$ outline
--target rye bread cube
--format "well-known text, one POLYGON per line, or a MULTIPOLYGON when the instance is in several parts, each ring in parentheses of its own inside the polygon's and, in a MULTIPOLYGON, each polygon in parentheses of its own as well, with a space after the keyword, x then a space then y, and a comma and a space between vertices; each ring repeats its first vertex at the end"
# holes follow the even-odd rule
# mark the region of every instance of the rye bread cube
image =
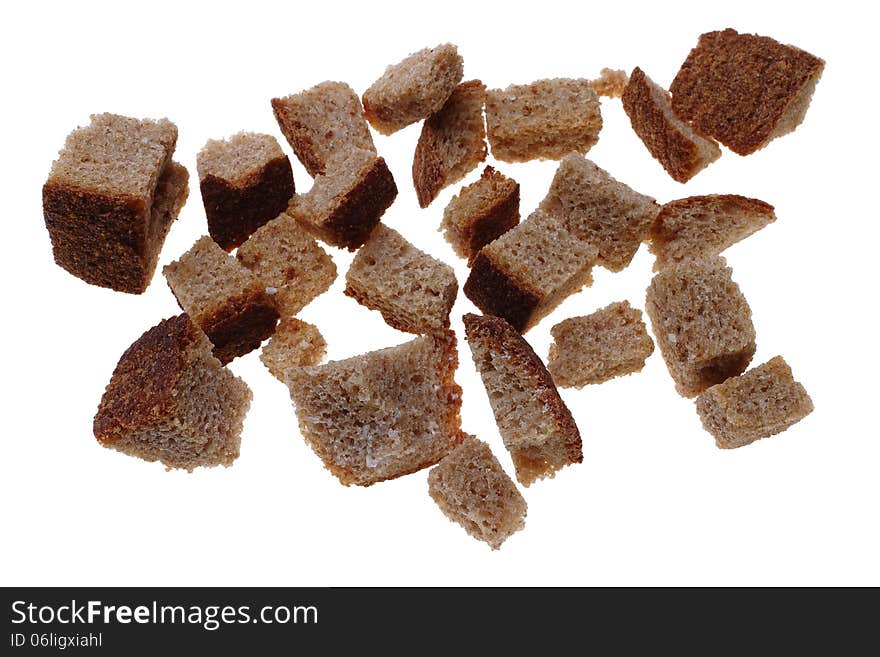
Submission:
POLYGON ((255 349, 275 331, 279 313, 271 297, 267 294, 264 283, 229 254, 225 253, 212 238, 204 236, 177 260, 164 267, 163 272, 170 287, 180 306, 206 335, 214 346, 214 356, 224 364, 255 349))
POLYGON ((738 285, 732 279, 731 270, 721 257, 691 261, 665 268, 655 275, 647 291, 646 311, 651 320, 653 331, 661 352, 678 391, 682 396, 693 397, 710 387, 742 373, 748 366, 755 352, 755 332, 749 306, 738 285))
POLYGON ((50 235, 55 263, 87 283, 138 295, 148 287, 154 273, 162 246, 171 224, 177 217, 188 195, 188 174, 185 168, 171 160, 178 134, 176 126, 168 120, 143 120, 111 114, 92 115, 90 125, 78 128, 69 134, 42 189, 42 199, 45 224, 50 235))
POLYGON ((280 322, 275 332, 261 351, 260 358, 271 374, 285 384, 287 371, 297 367, 318 365, 326 353, 327 344, 317 327, 294 317, 286 317, 280 322))

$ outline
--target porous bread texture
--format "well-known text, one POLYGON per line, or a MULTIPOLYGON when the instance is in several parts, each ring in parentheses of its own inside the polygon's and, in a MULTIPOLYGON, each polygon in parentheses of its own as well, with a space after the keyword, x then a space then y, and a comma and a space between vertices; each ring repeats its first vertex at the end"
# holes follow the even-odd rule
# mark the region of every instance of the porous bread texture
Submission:
POLYGON ((420 207, 425 208, 434 200, 441 189, 460 180, 486 158, 487 153, 485 125, 483 115, 486 88, 478 79, 459 84, 440 110, 425 120, 415 152, 412 170, 414 185, 420 207))
POLYGON ((625 71, 618 69, 602 68, 599 77, 590 81, 591 87, 596 91, 597 95, 614 98, 622 95, 628 81, 628 77, 625 71))
POLYGON ((463 61, 455 46, 447 43, 431 48, 426 48, 412 54, 396 64, 388 66, 382 76, 363 93, 363 105, 366 118, 380 134, 389 135, 411 124, 428 117, 441 109, 463 77, 463 61))
POLYGON ((177 260, 164 267, 163 272, 170 287, 180 306, 206 335, 214 346, 214 356, 224 364, 259 347, 260 343, 274 332, 279 314, 263 283, 232 256, 226 253, 209 236, 203 236, 177 260))
POLYGON ((527 508, 526 502, 514 483, 505 472, 487 444, 472 436, 468 436, 446 456, 429 472, 428 481, 429 494, 446 516, 463 527, 472 537, 485 542, 493 549, 498 549, 514 533, 524 527, 527 508))
POLYGON ((287 210, 308 232, 330 245, 355 250, 363 244, 397 195, 397 187, 384 159, 369 151, 355 150, 342 160, 335 161, 326 174, 317 176, 308 194, 294 196, 287 210))
POLYGON ((445 209, 440 228, 457 255, 468 259, 468 264, 472 263, 479 250, 519 223, 520 188, 518 183, 498 172, 492 166, 486 166, 479 180, 462 188, 458 195, 454 196, 445 209))
POLYGON ((538 208, 557 219, 573 236, 599 249, 598 263, 614 272, 623 270, 631 261, 661 208, 653 198, 636 192, 578 153, 570 153, 562 159, 554 176, 550 189, 538 208))
POLYGON ((582 79, 557 78, 540 80, 524 85, 511 85, 504 89, 492 89, 487 92, 486 115, 489 142, 495 159, 510 162, 519 162, 537 159, 560 159, 572 151, 585 153, 597 142, 602 123, 599 99, 589 81, 582 79))
POLYGON ((188 195, 188 174, 185 168, 171 160, 178 134, 176 126, 168 120, 143 120, 106 113, 91 116, 91 123, 70 133, 52 166, 42 191, 44 221, 50 236, 55 263, 87 283, 138 295, 147 288, 153 276, 161 249, 171 224, 177 217, 188 195))
POLYGON ((573 317, 562 321, 551 328, 551 334, 554 340, 550 347, 547 367, 557 386, 581 388, 586 385, 602 383, 616 377, 640 371, 655 347, 648 333, 640 311, 631 307, 628 301, 613 303, 587 316, 573 317))
POLYGON ((572 236, 555 218, 537 210, 527 219, 502 235, 479 251, 463 288, 465 295, 485 313, 503 318, 518 331, 524 332, 531 328, 569 296, 592 282, 591 271, 598 257, 598 249, 572 236))
POLYGON ((650 79, 640 68, 636 66, 622 95, 622 103, 634 130, 651 154, 676 182, 685 183, 721 156, 721 152, 716 142, 697 133, 691 126, 674 115, 669 93, 650 79))
POLYGON ((286 376, 303 437, 327 467, 343 484, 366 486, 414 472, 437 463, 463 438, 460 426, 461 389, 453 380, 458 361, 455 335, 449 332, 443 335, 422 336, 404 344, 317 366, 291 369, 286 376))
POLYGON ((282 132, 302 164, 311 176, 326 174, 329 164, 336 160, 345 158, 352 150, 359 149, 375 153, 376 149, 368 126, 364 117, 360 99, 347 83, 327 81, 299 93, 271 100, 273 112, 282 132))
POLYGON ((672 108, 679 117, 689 121, 700 131, 709 135, 740 155, 748 155, 765 146, 773 139, 793 131, 803 121, 817 83, 823 72, 825 61, 793 46, 782 44, 769 37, 740 33, 729 29, 702 34, 671 84, 672 108))
POLYGON ((230 251, 241 244, 258 228, 275 217, 286 208, 295 191, 291 165, 275 138, 270 135, 246 132, 239 132, 226 140, 209 140, 196 156, 202 196, 207 218, 209 235, 226 251, 230 251))
POLYGON ((582 446, 580 434, 569 410, 559 395, 551 377, 541 360, 521 335, 506 321, 498 317, 467 314, 463 317, 467 339, 475 365, 480 374, 503 441, 513 460, 518 481, 526 486, 541 478, 554 476, 556 471, 569 464, 582 462, 582 446))
POLYGON ((729 247, 776 220, 773 206, 763 201, 736 195, 720 195, 694 196, 672 201, 662 207, 648 235, 650 251, 656 256, 654 267, 656 271, 670 264, 717 255, 729 247))
POLYGON ((260 359, 273 375, 285 384, 287 371, 297 367, 318 365, 325 355, 327 344, 317 327, 294 317, 286 317, 281 321, 273 335, 261 350, 260 359))
POLYGON ((784 431, 813 411, 813 403, 803 386, 794 379, 790 368, 781 356, 776 356, 766 363, 752 369, 738 377, 733 377, 722 383, 709 388, 696 399, 696 408, 705 429, 714 436, 718 447, 727 449, 740 447, 784 431))
POLYGON ((282 317, 293 316, 314 299, 328 290, 338 275, 336 266, 332 259, 310 235, 289 214, 283 213, 261 227, 238 248, 236 255, 239 262, 255 274, 266 287, 266 291, 273 299, 282 317))
POLYGON ((120 359, 102 397, 93 425, 94 434, 101 445, 149 461, 160 461, 168 468, 182 468, 190 471, 199 466, 230 465, 239 455, 243 421, 253 397, 247 385, 220 364, 212 354, 212 347, 203 333, 195 327, 185 313, 163 321, 145 333, 127 349, 120 359))
POLYGON ((396 231, 379 224, 355 257, 347 273, 344 293, 368 308, 378 310, 389 325, 399 330, 414 333, 444 333, 449 326, 449 316, 457 294, 458 285, 452 268, 415 247, 396 231))
POLYGON ((716 256, 702 260, 688 261, 679 265, 666 267, 654 276, 647 292, 646 311, 651 320, 653 332, 678 392, 684 397, 693 397, 709 387, 742 373, 747 367, 755 352, 755 332, 748 304, 737 284, 732 280, 731 271, 722 258, 716 256))

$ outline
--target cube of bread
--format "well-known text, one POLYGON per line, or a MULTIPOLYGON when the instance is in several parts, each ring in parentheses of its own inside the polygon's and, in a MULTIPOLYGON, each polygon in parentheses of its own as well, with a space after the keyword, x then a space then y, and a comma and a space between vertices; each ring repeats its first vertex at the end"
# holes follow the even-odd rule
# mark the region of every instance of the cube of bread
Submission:
POLYGON ((502 317, 518 331, 524 332, 531 328, 569 296, 592 282, 591 271, 598 257, 598 249, 576 238, 552 217, 538 210, 527 219, 480 250, 475 259, 469 276, 463 288, 465 295, 485 313, 502 317))
POLYGON ((567 465, 582 462, 582 446, 580 434, 569 410, 559 395, 551 377, 541 360, 525 340, 510 324, 498 317, 467 314, 463 317, 467 339, 475 365, 480 374, 505 446, 512 456, 518 481, 526 486, 541 478, 554 476, 556 471, 567 465))
POLYGON ((615 179, 591 161, 576 153, 571 153, 560 162, 549 191, 539 207, 562 223, 568 231, 576 237, 596 247, 599 252, 599 264, 612 271, 621 271, 630 263, 659 211, 659 206, 653 198, 638 193, 615 179))
POLYGON ((547 367, 557 386, 581 388, 588 384, 598 384, 616 377, 640 371, 655 347, 648 333, 640 311, 631 307, 628 301, 613 303, 587 316, 573 317, 562 321, 550 329, 554 342, 550 347, 547 367))
POLYGON ((721 156, 721 152, 716 142, 699 134, 694 128, 673 114, 670 94, 650 79, 640 68, 636 67, 630 76, 629 81, 622 95, 622 103, 634 130, 651 154, 677 182, 684 183, 721 156))
POLYGON ((70 133, 41 191, 45 224, 50 235, 55 263, 87 283, 139 295, 147 288, 153 276, 161 249, 171 224, 177 217, 188 195, 188 174, 185 168, 171 160, 178 134, 176 126, 168 120, 142 120, 111 114, 91 115, 91 123, 70 133))
POLYGON ((479 250, 519 223, 520 188, 518 183, 498 172, 492 166, 487 166, 479 180, 461 189, 458 195, 453 197, 445 209, 441 227, 447 240, 457 254, 472 263, 479 250))
POLYGON ((457 294, 458 285, 452 268, 415 247, 396 231, 379 224, 355 257, 347 273, 344 293, 368 308, 380 311, 386 322, 398 330, 415 333, 444 333, 449 326, 449 316, 457 294))
POLYGON ((590 81, 590 85, 599 96, 614 98, 621 96, 628 82, 628 77, 625 71, 617 69, 602 68, 599 77, 590 81))
POLYGON ((560 159, 572 151, 585 153, 597 142, 602 123, 599 99, 588 80, 557 78, 540 80, 524 85, 511 85, 504 89, 492 89, 487 92, 486 113, 489 142, 495 159, 511 162, 519 162, 537 159, 560 159))
POLYGON ((370 130, 364 117, 360 99, 347 83, 326 81, 300 93, 281 98, 273 98, 271 104, 276 119, 282 132, 302 164, 311 176, 326 174, 328 163, 344 157, 357 148, 376 153, 370 130))
POLYGON ((353 251, 362 245, 379 222, 381 217, 397 196, 397 187, 384 159, 369 151, 355 149, 346 158, 334 162, 326 174, 317 176, 308 194, 298 195, 291 200, 287 212, 297 220, 307 231, 328 244, 353 251))
POLYGON ((463 438, 460 426, 461 389, 453 380, 458 361, 455 336, 450 332, 444 335, 422 336, 404 344, 317 366, 298 368, 288 371, 287 382, 303 436, 328 469, 345 485, 366 486, 414 472, 437 463, 463 438))
POLYGON ((273 136, 262 134, 241 132, 225 140, 209 140, 197 155, 197 166, 210 236, 226 251, 230 251, 245 241, 253 232, 285 210, 295 191, 291 165, 273 136))
POLYGON ((325 355, 327 344, 317 327, 294 317, 285 317, 280 323, 275 332, 261 351, 260 359, 273 375, 282 382, 286 382, 286 373, 293 368, 305 366, 311 366, 319 364, 325 355))
POLYGON ((239 262, 252 272, 265 284, 267 293, 272 296, 276 306, 283 317, 292 317, 315 298, 328 290, 336 278, 337 270, 332 258, 326 253, 310 234, 305 231, 292 216, 284 213, 261 227, 238 248, 236 255, 239 262))
POLYGON ((214 346, 214 356, 224 364, 259 347, 260 343, 274 332, 279 314, 263 283, 232 256, 226 253, 210 237, 204 236, 177 260, 164 267, 163 272, 170 287, 180 306, 206 335, 214 346))
POLYGON ((195 326, 185 313, 163 321, 145 333, 126 350, 120 359, 102 397, 93 425, 94 434, 101 445, 151 462, 158 460, 168 468, 182 468, 190 471, 199 466, 230 465, 239 455, 243 421, 253 397, 247 385, 220 364, 212 354, 212 347, 202 331, 195 326))
POLYGON ((717 255, 730 246, 754 233, 775 220, 774 207, 762 201, 737 195, 710 195, 690 197, 669 202, 662 207, 648 235, 650 251, 656 255, 655 272, 668 264, 676 264, 687 260, 704 258, 717 255))
POLYGON ((691 122, 695 128, 717 140, 740 155, 747 155, 765 146, 773 139, 793 131, 803 121, 817 83, 824 69, 823 60, 795 47, 782 44, 769 37, 738 33, 730 28, 702 34, 670 86, 673 110, 681 118, 691 122))
POLYGON ((485 86, 478 79, 459 84, 440 110, 425 120, 415 152, 412 170, 414 184, 420 206, 425 209, 434 199, 441 189, 460 180, 486 158, 487 153, 483 106, 485 102, 485 86))
POLYGON ((363 93, 363 105, 366 118, 380 134, 389 135, 411 124, 428 117, 441 109, 463 77, 463 61, 455 46, 447 43, 415 52, 396 64, 388 66, 382 76, 363 93))
POLYGON ((794 379, 790 368, 781 356, 776 356, 769 361, 746 372, 707 389, 696 399, 696 408, 705 429, 715 437, 717 446, 726 449, 740 447, 784 431, 813 411, 813 403, 803 386, 794 379))
POLYGON ((731 271, 722 258, 715 257, 703 260, 696 260, 665 268, 655 275, 647 291, 646 311, 651 320, 653 331, 678 393, 686 397, 693 397, 709 387, 741 373, 747 368, 755 351, 755 332, 751 317, 751 311, 737 284, 732 280, 731 271))
POLYGON ((524 527, 527 505, 525 500, 514 483, 506 473, 488 445, 472 436, 468 436, 429 472, 428 480, 429 493, 441 510, 450 520, 459 524, 472 536, 489 544, 492 549, 498 549, 507 538, 524 527))

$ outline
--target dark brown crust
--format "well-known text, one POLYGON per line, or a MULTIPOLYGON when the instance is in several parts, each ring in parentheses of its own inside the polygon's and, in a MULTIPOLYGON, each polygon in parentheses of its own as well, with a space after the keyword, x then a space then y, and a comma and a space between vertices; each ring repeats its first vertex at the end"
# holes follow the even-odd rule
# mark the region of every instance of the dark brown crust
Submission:
POLYGON ((274 115, 283 134, 294 151, 297 157, 311 176, 322 175, 326 173, 326 162, 321 156, 314 142, 308 136, 308 128, 302 124, 290 113, 289 109, 281 98, 272 98, 271 103, 274 115))
POLYGON ((651 154, 676 182, 685 183, 703 168, 706 163, 702 157, 703 153, 699 146, 690 139, 668 120, 662 109, 656 103, 650 85, 643 71, 637 67, 633 71, 621 97, 623 107, 629 118, 633 129, 651 154))
MULTIPOLYGON (((492 205, 481 215, 473 219, 471 226, 471 233, 468 246, 470 252, 468 265, 472 265, 480 249, 496 239, 519 223, 520 217, 519 209, 520 205, 520 185, 514 181, 514 186, 507 195, 498 197, 492 205)), ((501 175, 491 167, 487 167, 482 175, 483 179, 501 175)))
POLYGON ((286 155, 269 161, 261 170, 249 178, 243 186, 237 187, 222 179, 212 175, 205 176, 200 182, 201 191, 207 217, 209 235, 227 252, 242 244, 253 232, 285 210, 295 191, 291 165, 286 155))
POLYGON ((262 342, 274 333, 280 315, 271 299, 261 287, 246 290, 238 297, 227 300, 212 312, 196 319, 200 326, 214 346, 213 355, 224 365, 237 357, 245 354, 259 347, 262 342))
POLYGON ((541 298, 539 294, 522 286, 492 261, 485 251, 480 251, 474 260, 469 276, 463 287, 464 294, 484 313, 503 318, 517 331, 523 331, 540 303, 541 298))
POLYGON ((739 33, 729 28, 722 31, 711 32, 701 35, 697 45, 689 54, 670 87, 673 109, 677 115, 692 122, 697 129, 713 137, 740 155, 747 155, 766 145, 775 129, 802 89, 820 76, 825 65, 823 60, 792 46, 783 45, 769 37, 739 33))

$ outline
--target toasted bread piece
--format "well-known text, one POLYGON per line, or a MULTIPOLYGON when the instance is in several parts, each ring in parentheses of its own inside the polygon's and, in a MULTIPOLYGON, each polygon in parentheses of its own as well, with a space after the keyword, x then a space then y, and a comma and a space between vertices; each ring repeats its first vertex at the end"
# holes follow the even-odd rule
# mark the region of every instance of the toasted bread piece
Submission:
POLYGON ((297 367, 318 365, 325 356, 327 344, 317 327, 294 317, 286 317, 280 322, 275 332, 261 351, 260 358, 263 363, 276 378, 285 384, 287 372, 297 367))
POLYGON ((740 155, 748 155, 765 146, 773 139, 793 131, 803 121, 817 83, 824 69, 823 60, 795 47, 781 44, 772 38, 749 34, 740 34, 730 28, 701 35, 696 46, 690 53, 670 86, 673 110, 680 117, 691 122, 695 128, 717 140, 740 155))
POLYGON ((628 77, 625 71, 617 69, 602 68, 599 77, 590 81, 590 86, 596 91, 597 95, 614 98, 622 95, 628 81, 628 77))
POLYGON ((813 403, 803 386, 794 379, 790 368, 781 356, 777 356, 766 363, 705 390, 696 400, 696 408, 705 429, 714 436, 718 447, 727 449, 740 447, 784 431, 813 411, 813 403))
POLYGON ((120 359, 101 400, 93 425, 94 435, 103 446, 149 461, 160 461, 168 468, 182 468, 190 471, 199 466, 230 465, 239 455, 242 426, 252 398, 251 392, 245 383, 222 366, 212 354, 212 347, 202 331, 195 326, 185 313, 163 321, 145 333, 128 348, 120 359))

